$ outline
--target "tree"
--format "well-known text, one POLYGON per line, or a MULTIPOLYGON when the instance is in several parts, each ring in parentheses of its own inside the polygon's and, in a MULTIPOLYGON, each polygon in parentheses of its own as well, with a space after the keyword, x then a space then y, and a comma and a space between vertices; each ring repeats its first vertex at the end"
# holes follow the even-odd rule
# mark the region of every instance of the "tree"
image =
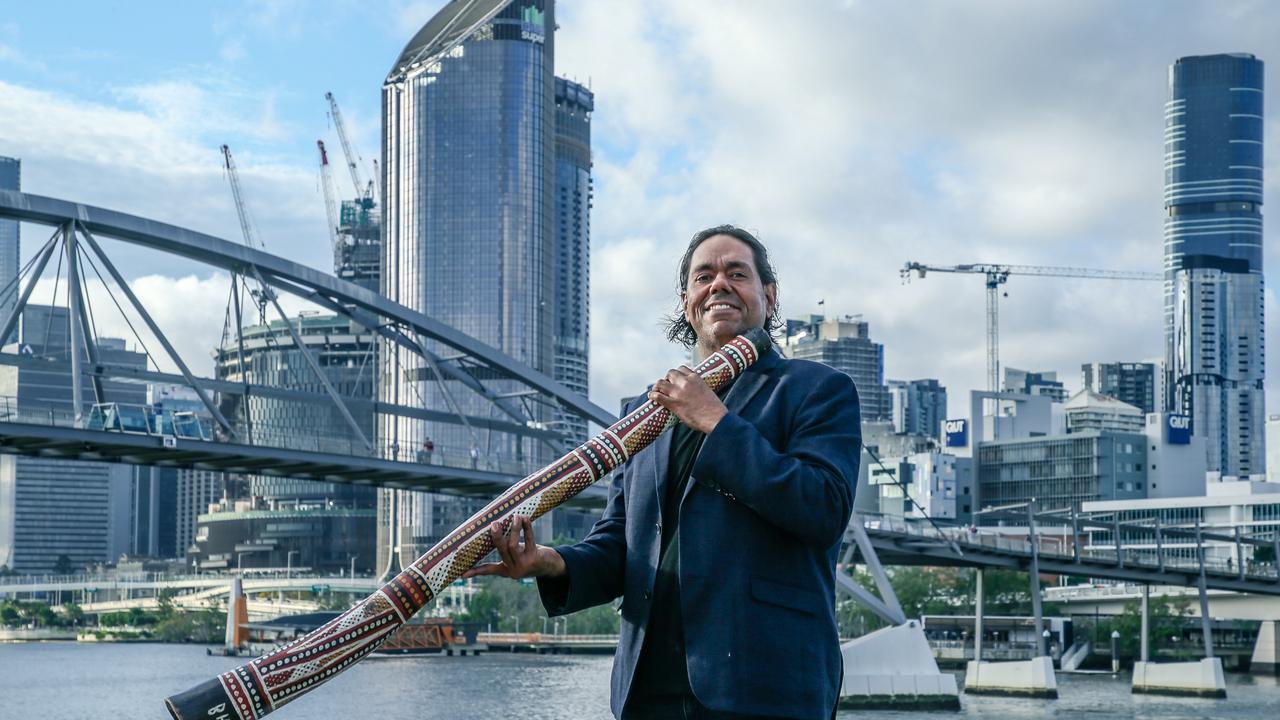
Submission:
POLYGON ((58 556, 54 568, 55 574, 62 575, 67 575, 72 574, 74 570, 72 562, 69 556, 64 554, 58 556))
POLYGON ((10 600, 4 600, 0 605, 0 623, 7 627, 13 627, 19 624, 21 613, 17 603, 10 600))
POLYGON ((73 602, 67 602, 62 607, 62 617, 65 623, 71 626, 77 626, 83 621, 84 615, 83 609, 77 604, 73 602))
MULTIPOLYGON (((1190 598, 1185 596, 1174 598, 1162 595, 1150 598, 1148 619, 1149 623, 1150 653, 1153 658, 1161 647, 1169 644, 1168 638, 1181 637, 1184 624, 1191 615, 1190 598)), ((1139 599, 1127 601, 1121 615, 1111 617, 1108 622, 1102 624, 1103 637, 1109 638, 1111 631, 1119 632, 1119 651, 1123 658, 1140 658, 1141 630, 1141 604, 1139 599)), ((1193 650, 1173 647, 1176 655, 1193 650)))

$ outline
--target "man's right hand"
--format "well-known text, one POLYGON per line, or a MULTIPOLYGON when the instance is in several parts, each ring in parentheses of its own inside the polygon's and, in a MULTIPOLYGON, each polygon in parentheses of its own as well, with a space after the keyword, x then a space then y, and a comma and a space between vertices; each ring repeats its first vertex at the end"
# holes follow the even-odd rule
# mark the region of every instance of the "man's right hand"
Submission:
POLYGON ((490 524, 488 531, 502 562, 477 565, 460 576, 464 578, 487 575, 496 575, 514 579, 530 577, 561 577, 567 572, 565 564, 559 553, 550 547, 537 545, 533 538, 532 522, 528 517, 517 516, 511 531, 504 537, 499 523, 490 524), (524 541, 519 541, 522 533, 524 541))

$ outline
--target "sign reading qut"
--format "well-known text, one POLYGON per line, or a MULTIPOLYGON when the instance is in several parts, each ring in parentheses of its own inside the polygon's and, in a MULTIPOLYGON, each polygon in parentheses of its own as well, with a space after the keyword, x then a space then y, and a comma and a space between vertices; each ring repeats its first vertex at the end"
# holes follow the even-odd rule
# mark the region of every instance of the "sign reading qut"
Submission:
POLYGON ((945 438, 944 443, 945 447, 955 447, 959 448, 968 446, 968 420, 964 419, 944 420, 943 427, 945 438))
POLYGON ((1192 420, 1189 415, 1181 414, 1168 414, 1166 417, 1166 442, 1169 444, 1177 444, 1184 445, 1190 443, 1192 434, 1192 420))

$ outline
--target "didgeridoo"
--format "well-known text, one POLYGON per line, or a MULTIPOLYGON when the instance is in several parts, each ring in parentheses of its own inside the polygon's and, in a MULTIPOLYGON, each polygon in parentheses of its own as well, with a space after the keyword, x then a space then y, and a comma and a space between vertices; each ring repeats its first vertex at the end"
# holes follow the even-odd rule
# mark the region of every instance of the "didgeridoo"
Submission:
MULTIPOLYGON (((442 590, 494 549, 487 528, 497 521, 504 533, 509 532, 516 516, 538 518, 583 490, 650 444, 676 421, 671 412, 648 400, 643 405, 585 443, 509 488, 365 600, 318 629, 259 658, 164 700, 174 720, 256 720, 323 683, 367 656, 442 590)), ((733 339, 693 369, 714 390, 720 390, 754 363, 768 348, 771 340, 762 329, 754 329, 733 339)))

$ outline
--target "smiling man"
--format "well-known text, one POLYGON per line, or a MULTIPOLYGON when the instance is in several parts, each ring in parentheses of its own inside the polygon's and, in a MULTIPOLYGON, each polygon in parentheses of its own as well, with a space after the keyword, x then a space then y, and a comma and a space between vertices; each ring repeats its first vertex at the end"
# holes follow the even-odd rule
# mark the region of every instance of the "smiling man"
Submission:
MULTIPOLYGON (((850 377, 815 362, 783 359, 771 349, 719 396, 686 367, 673 368, 653 385, 647 397, 671 410, 681 422, 614 472, 606 511, 582 543, 556 548, 535 545, 529 520, 505 538, 491 527, 501 562, 477 567, 467 574, 538 578, 543 603, 553 616, 621 599, 621 635, 612 673, 612 711, 623 720, 651 718, 832 717, 841 682, 841 661, 834 612, 834 570, 841 539, 852 510, 861 447, 857 392, 850 377)), ((765 248, 751 233, 733 226, 718 226, 695 234, 681 260, 679 310, 669 320, 668 336, 704 357, 749 328, 779 331, 777 279, 765 248)))

